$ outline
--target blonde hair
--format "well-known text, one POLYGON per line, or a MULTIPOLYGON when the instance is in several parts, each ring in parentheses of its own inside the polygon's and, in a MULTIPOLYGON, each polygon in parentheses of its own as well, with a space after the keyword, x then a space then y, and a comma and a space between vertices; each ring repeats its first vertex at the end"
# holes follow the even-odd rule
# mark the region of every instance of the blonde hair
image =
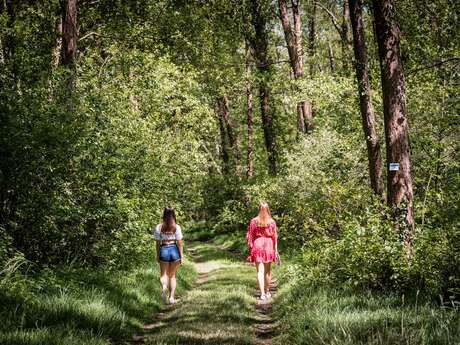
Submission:
POLYGON ((263 226, 267 226, 271 224, 274 221, 271 215, 270 209, 268 203, 266 202, 261 202, 259 206, 259 210, 258 214, 256 218, 258 225, 263 226))

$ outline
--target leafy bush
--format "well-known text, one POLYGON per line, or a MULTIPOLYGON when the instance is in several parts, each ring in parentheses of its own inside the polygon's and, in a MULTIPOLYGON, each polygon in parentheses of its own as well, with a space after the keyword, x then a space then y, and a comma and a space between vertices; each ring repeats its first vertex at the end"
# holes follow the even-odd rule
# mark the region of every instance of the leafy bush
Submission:
MULTIPOLYGON (((192 219, 202 204, 202 184, 206 175, 209 154, 203 146, 202 142, 212 142, 212 133, 215 129, 212 112, 202 95, 193 70, 180 69, 166 58, 134 49, 128 53, 115 44, 106 48, 111 60, 102 67, 94 63, 100 56, 96 51, 85 55, 79 60, 78 81, 71 93, 66 86, 66 71, 58 69, 35 76, 34 80, 23 79, 23 89, 19 92, 13 87, 0 89, 0 97, 6 100, 5 124, 2 128, 2 147, 10 154, 0 161, 2 191, 6 189, 4 236, 0 240, 0 260, 9 243, 29 260, 44 265, 78 261, 97 266, 102 264, 125 267, 143 262, 152 255, 148 235, 153 225, 160 220, 163 207, 170 204, 176 207, 180 223, 192 219)), ((11 75, 0 74, 4 81, 11 75)))
POLYGON ((415 256, 409 262, 403 243, 403 239, 393 228, 390 213, 378 198, 374 196, 368 185, 367 164, 364 148, 352 137, 324 127, 301 139, 287 154, 279 177, 256 177, 243 185, 224 192, 228 199, 222 202, 213 219, 214 232, 228 232, 239 238, 239 244, 234 246, 241 248, 244 244, 244 234, 249 219, 256 215, 259 202, 265 199, 270 204, 273 216, 278 222, 281 253, 303 252, 300 261, 302 274, 317 285, 336 286, 362 291, 369 290, 391 290, 413 295, 420 291, 425 296, 437 299, 440 294, 448 303, 458 303, 459 297, 459 230, 445 222, 441 228, 426 225, 418 226, 414 239, 415 256))

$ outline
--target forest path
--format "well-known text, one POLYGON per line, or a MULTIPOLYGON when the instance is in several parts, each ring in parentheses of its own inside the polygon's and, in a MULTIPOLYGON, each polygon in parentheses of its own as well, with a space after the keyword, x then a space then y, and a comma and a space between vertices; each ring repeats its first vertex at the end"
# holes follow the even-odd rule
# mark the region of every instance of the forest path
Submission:
POLYGON ((238 257, 223 248, 211 243, 195 243, 187 249, 192 258, 198 272, 198 276, 195 287, 187 292, 174 306, 166 306, 157 314, 152 316, 151 321, 145 324, 141 333, 135 335, 133 341, 161 345, 171 344, 204 345, 224 344, 241 345, 247 344, 270 345, 274 327, 274 323, 270 316, 272 301, 256 301, 256 277, 254 267, 244 262, 244 258, 238 257))

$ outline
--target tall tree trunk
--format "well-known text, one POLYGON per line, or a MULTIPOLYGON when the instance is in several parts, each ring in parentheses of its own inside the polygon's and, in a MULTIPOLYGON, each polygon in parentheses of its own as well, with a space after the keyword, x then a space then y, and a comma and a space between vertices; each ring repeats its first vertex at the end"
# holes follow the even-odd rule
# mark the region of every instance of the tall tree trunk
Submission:
POLYGON ((246 44, 246 72, 247 78, 246 85, 247 107, 247 132, 248 136, 247 153, 247 163, 246 176, 249 178, 253 176, 254 172, 254 132, 253 109, 253 94, 251 78, 251 50, 248 44, 246 44))
POLYGON ((219 124, 220 135, 221 139, 221 143, 220 152, 222 160, 222 171, 225 175, 229 173, 229 157, 228 146, 227 135, 225 126, 225 122, 223 118, 221 104, 219 97, 216 101, 215 109, 215 113, 219 124))
POLYGON ((225 93, 220 99, 220 107, 222 116, 226 129, 229 140, 230 145, 232 149, 234 164, 238 176, 240 173, 240 158, 238 138, 235 129, 233 122, 230 115, 229 103, 228 98, 225 93))
POLYGON ((349 60, 350 60, 348 52, 352 49, 351 44, 349 37, 349 25, 348 23, 350 15, 348 1, 344 0, 343 3, 342 19, 341 28, 341 33, 342 55, 342 60, 343 70, 346 75, 349 75, 350 70, 349 65, 349 60))
POLYGON ((291 0, 292 9, 294 26, 294 43, 295 59, 293 60, 294 72, 295 77, 299 78, 304 76, 304 61, 303 57, 302 36, 302 27, 300 11, 300 0, 291 0))
MULTIPOLYGON (((281 21, 284 33, 289 55, 291 67, 293 71, 295 80, 304 77, 304 68, 302 44, 302 34, 300 10, 300 5, 299 0, 291 0, 294 25, 294 32, 293 32, 289 18, 287 7, 286 0, 278 0, 280 16, 281 21)), ((313 121, 312 112, 307 110, 311 107, 311 102, 307 101, 301 101, 297 106, 297 118, 298 130, 301 132, 310 132, 313 128, 313 121)))
POLYGON ((331 72, 334 73, 336 68, 335 67, 335 62, 333 53, 332 48, 330 44, 330 42, 328 42, 328 56, 330 68, 331 72))
MULTIPOLYGON (((293 32, 290 21, 287 7, 286 0, 279 0, 278 3, 279 7, 280 17, 283 29, 288 51, 289 59, 294 76, 295 79, 297 79, 303 75, 303 61, 299 61, 298 56, 298 51, 296 45, 296 39, 301 40, 301 31, 298 39, 296 36, 298 34, 293 32)), ((299 102, 297 105, 297 127, 300 132, 305 132, 305 120, 302 106, 299 102)), ((300 15, 298 13, 298 18, 296 22, 299 25, 301 25, 300 19, 300 15)))
POLYGON ((296 70, 296 62, 297 58, 296 56, 295 39, 290 22, 287 7, 286 0, 279 0, 278 3, 279 5, 280 17, 287 45, 288 52, 290 61, 295 77, 297 77, 296 70))
POLYGON ((409 133, 405 96, 405 81, 400 48, 400 31, 395 10, 395 0, 372 0, 381 71, 381 78, 383 97, 385 132, 387 167, 387 202, 392 209, 395 219, 395 228, 404 234, 405 242, 409 258, 412 254, 412 240, 414 228, 413 191, 411 172, 409 133), (390 163, 399 163, 398 170, 389 169, 390 163))
POLYGON ((382 166, 382 161, 380 149, 380 141, 375 126, 375 120, 374 111, 371 99, 371 90, 369 80, 369 73, 367 49, 365 42, 365 33, 362 15, 363 11, 363 0, 349 0, 350 16, 352 29, 355 59, 355 68, 358 85, 358 89, 363 129, 367 146, 369 171, 371 186, 375 193, 380 196, 383 196, 382 166))
POLYGON ((77 25, 77 0, 61 0, 62 16, 62 37, 61 64, 67 66, 74 65, 77 51, 78 30, 77 25))
POLYGON ((275 135, 273 125, 273 117, 270 111, 270 89, 265 82, 259 85, 259 93, 264 134, 264 139, 267 150, 269 166, 269 171, 272 176, 277 174, 277 154, 275 142, 275 135))
POLYGON ((252 24, 254 28, 255 36, 251 38, 251 44, 253 48, 257 67, 260 76, 259 87, 259 97, 264 133, 265 144, 267 151, 270 175, 277 175, 277 151, 274 128, 273 127, 273 115, 270 106, 270 90, 269 83, 271 76, 271 64, 268 55, 268 35, 266 29, 266 15, 265 15, 262 1, 258 0, 251 1, 252 19, 252 24))
POLYGON ((311 17, 309 23, 309 43, 310 65, 310 76, 313 76, 315 72, 315 66, 316 44, 316 21, 317 3, 313 1, 312 8, 311 17))

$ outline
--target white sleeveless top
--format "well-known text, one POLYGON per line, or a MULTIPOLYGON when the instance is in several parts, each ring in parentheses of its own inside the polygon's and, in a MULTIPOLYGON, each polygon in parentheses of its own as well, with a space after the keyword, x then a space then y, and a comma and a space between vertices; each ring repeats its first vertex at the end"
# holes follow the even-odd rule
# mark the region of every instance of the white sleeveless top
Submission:
POLYGON ((180 226, 176 224, 176 232, 174 233, 165 233, 161 232, 161 228, 162 224, 158 224, 155 229, 153 233, 153 236, 155 240, 160 241, 167 241, 182 240, 183 236, 182 234, 181 227, 180 226))

